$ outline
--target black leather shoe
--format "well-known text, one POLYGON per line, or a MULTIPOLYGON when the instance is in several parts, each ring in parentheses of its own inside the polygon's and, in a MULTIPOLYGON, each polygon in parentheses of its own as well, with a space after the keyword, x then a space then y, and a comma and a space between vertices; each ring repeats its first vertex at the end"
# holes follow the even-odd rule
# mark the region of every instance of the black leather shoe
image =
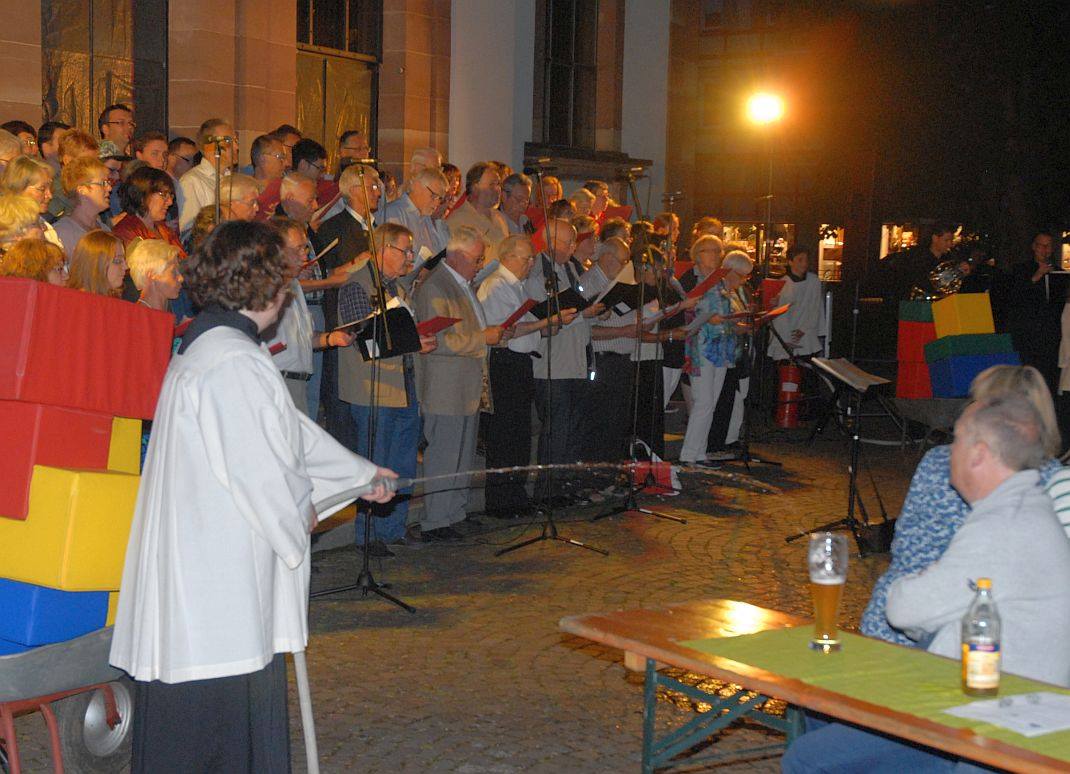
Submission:
POLYGON ((465 537, 462 533, 450 525, 445 527, 429 530, 423 530, 422 535, 423 539, 428 542, 448 542, 460 540, 465 537))
POLYGON ((394 557, 395 555, 386 545, 384 542, 378 540, 371 542, 368 546, 368 552, 370 556, 378 558, 385 558, 394 557))

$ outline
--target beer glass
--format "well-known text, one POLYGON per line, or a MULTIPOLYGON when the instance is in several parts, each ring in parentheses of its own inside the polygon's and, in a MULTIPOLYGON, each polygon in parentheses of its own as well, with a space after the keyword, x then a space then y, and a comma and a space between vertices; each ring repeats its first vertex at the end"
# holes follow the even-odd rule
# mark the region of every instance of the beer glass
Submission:
POLYGON ((838 614, 847 572, 848 558, 847 536, 826 532, 811 535, 808 552, 808 564, 811 590, 814 604, 814 635, 810 643, 810 648, 827 652, 840 649, 841 645, 838 633, 838 614))

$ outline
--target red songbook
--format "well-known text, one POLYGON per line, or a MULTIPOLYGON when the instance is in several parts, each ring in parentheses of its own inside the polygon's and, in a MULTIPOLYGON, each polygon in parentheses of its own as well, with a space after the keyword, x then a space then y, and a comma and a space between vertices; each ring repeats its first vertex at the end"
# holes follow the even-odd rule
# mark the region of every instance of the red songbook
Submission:
POLYGON ((460 322, 460 318, 456 318, 440 316, 439 316, 417 323, 417 331, 420 336, 430 335, 434 335, 460 322))
POLYGON ((284 342, 278 342, 277 343, 269 347, 269 353, 274 356, 286 350, 287 346, 284 342))
POLYGON ((613 218, 621 218, 627 221, 631 219, 633 207, 629 205, 617 205, 615 206, 607 207, 604 212, 604 216, 606 219, 613 218))
POLYGON ((182 322, 175 325, 173 333, 173 337, 179 338, 183 336, 188 329, 194 318, 185 318, 182 322))
POLYGON ((537 302, 532 299, 528 299, 506 320, 502 324, 502 328, 512 328, 519 320, 522 317, 534 307, 537 302))
POLYGON ((692 261, 679 259, 674 263, 674 276, 678 279, 692 269, 694 265, 692 261))
POLYGON ((773 302, 780 294, 785 284, 786 280, 782 278, 777 279, 771 278, 762 279, 759 289, 762 306, 766 308, 770 308, 773 302))
POLYGON ((695 298, 703 295, 718 282, 724 278, 727 274, 728 270, 724 268, 720 268, 709 275, 701 282, 696 285, 691 291, 687 293, 687 298, 695 298))

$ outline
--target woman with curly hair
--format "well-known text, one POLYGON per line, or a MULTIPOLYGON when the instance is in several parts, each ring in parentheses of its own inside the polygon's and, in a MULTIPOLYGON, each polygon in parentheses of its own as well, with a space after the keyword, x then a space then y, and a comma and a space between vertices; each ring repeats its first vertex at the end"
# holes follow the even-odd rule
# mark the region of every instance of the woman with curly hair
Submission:
POLYGON ((27 278, 60 286, 67 285, 67 270, 62 249, 44 239, 24 239, 16 242, 0 255, 0 276, 27 278))
POLYGON ((116 297, 120 297, 127 268, 124 247, 122 241, 110 233, 100 230, 91 230, 77 242, 70 261, 68 287, 96 294, 116 297))
MULTIPOLYGON (((392 474, 347 450, 297 408, 260 335, 275 322, 286 299, 289 283, 281 236, 269 225, 253 222, 221 223, 188 260, 184 277, 193 298, 202 308, 170 364, 159 397, 126 556, 110 660, 134 677, 138 710, 134 722, 133 772, 218 770, 232 772, 288 771, 290 758, 285 654, 306 649, 311 528, 331 510, 316 514, 312 503, 392 474)), ((366 499, 386 503, 393 495, 381 482, 366 499)))

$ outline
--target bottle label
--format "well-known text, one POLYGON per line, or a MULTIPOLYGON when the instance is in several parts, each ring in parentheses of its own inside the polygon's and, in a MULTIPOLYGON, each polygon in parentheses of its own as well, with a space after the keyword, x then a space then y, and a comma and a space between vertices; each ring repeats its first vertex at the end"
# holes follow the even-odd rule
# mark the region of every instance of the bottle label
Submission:
POLYGON ((962 643, 962 654, 963 682, 968 689, 977 690, 989 690, 998 688, 1000 673, 1000 653, 998 644, 988 643, 962 643))

